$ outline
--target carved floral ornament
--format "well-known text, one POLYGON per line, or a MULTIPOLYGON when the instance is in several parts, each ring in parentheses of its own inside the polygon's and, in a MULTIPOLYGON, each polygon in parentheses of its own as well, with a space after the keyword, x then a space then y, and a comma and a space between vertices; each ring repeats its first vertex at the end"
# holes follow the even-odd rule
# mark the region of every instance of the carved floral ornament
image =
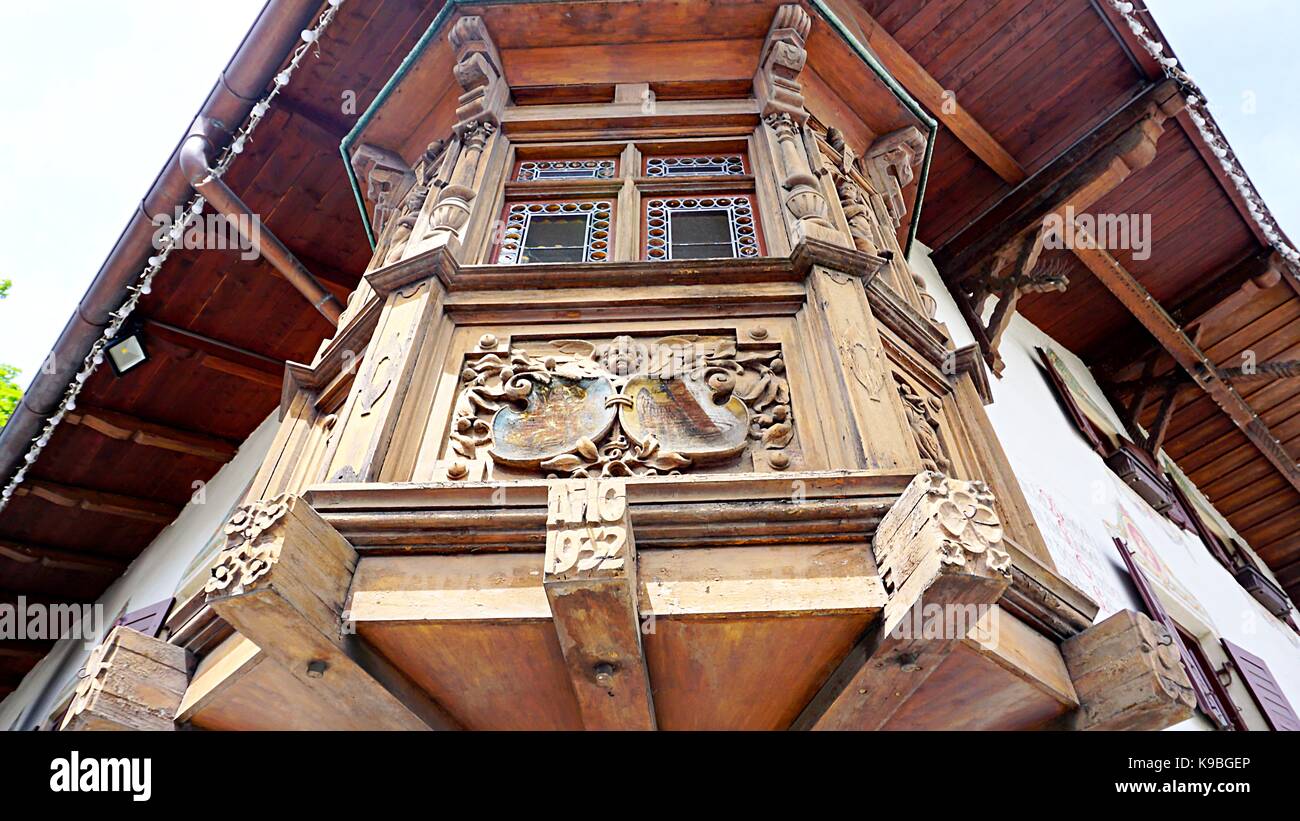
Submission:
POLYGON ((994 495, 983 481, 952 480, 940 473, 926 471, 926 493, 935 505, 935 516, 943 536, 940 560, 943 564, 961 566, 974 565, 982 562, 988 569, 1010 576, 1011 556, 1000 547, 1004 532, 994 505, 994 495))
MULTIPOLYGON (((789 390, 781 348, 776 344, 737 345, 733 337, 682 335, 646 341, 623 335, 602 343, 575 339, 551 341, 534 354, 517 348, 476 354, 466 359, 449 442, 452 452, 467 459, 479 458, 483 450, 498 464, 547 472, 554 476, 619 476, 676 473, 693 466, 736 456, 754 442, 762 450, 781 451, 791 443, 794 433, 789 390)), ((789 458, 772 460, 788 466, 789 458)))
POLYGON ((1143 654, 1149 656, 1149 662, 1154 670, 1161 687, 1171 698, 1193 708, 1197 704, 1194 692, 1182 662, 1180 649, 1172 634, 1162 625, 1144 617, 1139 617, 1137 621, 1138 631, 1141 641, 1140 649, 1143 654))
POLYGON ((204 589, 205 593, 221 593, 237 594, 269 571, 279 559, 280 542, 268 533, 289 511, 289 494, 282 494, 272 499, 260 501, 239 508, 225 527, 226 547, 219 554, 204 589))
POLYGON ((83 668, 78 671, 79 679, 74 691, 74 696, 68 708, 67 716, 76 716, 88 709, 97 694, 103 690, 105 677, 109 666, 105 659, 110 648, 110 641, 106 639, 94 648, 83 668))

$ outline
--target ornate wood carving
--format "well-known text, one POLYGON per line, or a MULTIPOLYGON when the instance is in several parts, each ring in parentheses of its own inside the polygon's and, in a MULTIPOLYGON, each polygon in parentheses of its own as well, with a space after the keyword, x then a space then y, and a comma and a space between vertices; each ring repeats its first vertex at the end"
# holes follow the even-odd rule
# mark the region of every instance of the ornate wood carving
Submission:
POLYGON ((922 458, 922 465, 929 471, 947 472, 951 464, 947 456, 940 434, 940 426, 936 415, 942 411, 942 403, 935 397, 923 394, 904 378, 895 373, 895 382, 922 458))
POLYGON ((93 650, 82 671, 71 702, 60 724, 59 730, 174 730, 173 718, 180 704, 189 680, 189 656, 184 648, 142 634, 128 627, 118 626, 93 650))
POLYGON ((429 145, 413 173, 413 184, 405 193, 400 206, 394 209, 396 222, 388 236, 382 236, 375 252, 376 265, 372 263, 372 267, 380 267, 398 262, 403 258, 405 250, 420 214, 431 191, 440 190, 445 184, 445 167, 450 157, 448 140, 437 140, 429 145))
POLYGON ((375 234, 382 235, 390 217, 397 210, 398 204, 416 180, 415 172, 397 153, 379 146, 363 143, 353 151, 351 161, 358 178, 366 183, 366 196, 373 204, 374 212, 372 222, 375 234))
POLYGON ((893 228, 897 228, 906 217, 907 207, 903 192, 914 178, 914 170, 922 160, 926 144, 925 136, 913 125, 880 137, 869 147, 863 159, 863 165, 873 187, 884 199, 893 228))
POLYGON ((449 438, 450 451, 468 460, 488 455, 496 464, 566 476, 619 476, 676 473, 697 465, 730 460, 746 450, 783 451, 794 441, 795 430, 785 361, 780 344, 756 342, 738 345, 734 337, 684 335, 646 340, 621 335, 604 342, 577 339, 559 340, 525 349, 492 350, 471 355, 464 365, 449 438))
POLYGON ((798 729, 878 729, 884 726, 965 638, 967 634, 917 635, 903 628, 928 608, 989 608, 998 601, 1011 583, 1011 556, 1004 548, 1002 527, 995 511, 993 496, 983 483, 951 479, 937 472, 926 471, 917 475, 883 518, 873 538, 873 552, 889 598, 880 627, 865 637, 847 656, 793 726, 798 729))
POLYGON ((343 633, 342 617, 357 562, 356 551, 300 497, 287 495, 241 507, 227 524, 228 547, 219 554, 206 589, 206 601, 218 615, 290 673, 332 709, 335 728, 422 729, 452 727, 455 723, 426 695, 374 654, 358 655, 343 633))
POLYGON ((223 592, 231 595, 238 594, 268 572, 279 558, 280 541, 270 532, 289 510, 289 496, 282 495, 268 500, 262 500, 240 507, 225 526, 226 546, 219 554, 204 589, 207 594, 223 592))
POLYGON ((626 487, 622 480, 589 478, 584 480, 558 482, 551 486, 548 505, 546 558, 545 569, 548 579, 561 580, 596 577, 620 577, 625 575, 631 552, 627 507, 626 487))

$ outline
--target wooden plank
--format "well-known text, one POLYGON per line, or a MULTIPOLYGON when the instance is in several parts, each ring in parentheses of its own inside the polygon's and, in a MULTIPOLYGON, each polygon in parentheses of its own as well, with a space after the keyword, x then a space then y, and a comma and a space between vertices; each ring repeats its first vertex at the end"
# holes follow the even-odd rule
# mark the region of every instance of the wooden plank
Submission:
POLYGON ((46 568, 87 572, 117 574, 126 568, 128 562, 113 557, 80 551, 65 550, 27 544, 6 540, 0 540, 0 557, 24 564, 36 564, 46 568))
POLYGON ((1026 179, 1027 174, 1016 159, 958 103, 955 95, 947 90, 859 4, 841 0, 827 0, 827 5, 855 36, 876 54, 899 83, 938 119, 968 148, 1007 183, 1015 185, 1026 179))

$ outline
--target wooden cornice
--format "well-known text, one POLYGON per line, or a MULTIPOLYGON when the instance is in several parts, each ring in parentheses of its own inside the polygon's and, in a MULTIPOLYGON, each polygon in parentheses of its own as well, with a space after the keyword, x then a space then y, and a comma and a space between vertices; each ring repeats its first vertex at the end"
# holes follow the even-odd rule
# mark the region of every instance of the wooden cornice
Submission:
POLYGON ((77 410, 66 414, 65 421, 70 424, 85 427, 109 438, 190 455, 220 463, 228 462, 236 453, 237 445, 218 437, 185 431, 139 418, 128 414, 101 408, 79 406, 77 410))
POLYGON ((118 574, 127 567, 127 561, 120 559, 91 553, 31 545, 0 539, 0 560, 7 560, 23 564, 35 564, 46 568, 84 572, 118 574))
POLYGON ((165 525, 174 520, 180 511, 179 507, 158 501, 40 480, 28 480, 18 487, 17 495, 35 497, 59 506, 165 525))
MULTIPOLYGON (((1231 384, 1221 378, 1216 367, 1194 341, 1131 274, 1105 250, 1093 247, 1079 247, 1074 252, 1104 286, 1114 294, 1143 326, 1175 359, 1291 485, 1300 491, 1300 470, 1272 432, 1231 384)), ((1077 244, 1095 246, 1097 242, 1085 241, 1077 244)))
POLYGON ((860 4, 846 0, 827 0, 827 5, 860 41, 870 48, 902 86, 938 119, 968 148, 1007 183, 1016 185, 1026 179, 1026 172, 1010 153, 980 125, 978 121, 957 102, 955 96, 945 90, 860 4))

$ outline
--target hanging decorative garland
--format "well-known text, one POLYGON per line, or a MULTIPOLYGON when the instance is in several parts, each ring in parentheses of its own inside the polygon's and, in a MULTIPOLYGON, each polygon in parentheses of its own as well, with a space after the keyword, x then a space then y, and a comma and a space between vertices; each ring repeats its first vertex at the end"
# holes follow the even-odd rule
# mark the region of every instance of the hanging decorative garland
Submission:
POLYGON ((1124 0, 1106 0, 1119 13, 1146 50, 1162 67, 1166 76, 1176 81, 1188 92, 1187 109, 1190 118, 1236 188, 1245 201, 1249 213, 1273 248, 1279 252, 1290 265, 1294 277, 1300 267, 1300 253, 1285 241, 1277 222, 1247 176, 1242 166, 1211 115, 1204 95, 1190 75, 1181 67, 1176 57, 1164 54, 1164 46, 1138 17, 1134 3, 1124 0))
MULTIPOLYGON (((129 297, 109 315, 110 323, 93 345, 66 391, 56 412, 48 418, 39 436, 34 439, 24 458, 24 462, 0 493, 0 512, 4 509, 24 479, 27 471, 50 441, 55 430, 68 412, 75 410, 77 398, 86 382, 102 363, 108 346, 118 335, 143 296, 150 293, 153 280, 181 239, 186 229, 202 212, 205 202, 203 196, 195 195, 186 206, 184 219, 175 222, 163 237, 155 254, 149 258, 145 267, 138 275, 134 285, 128 286, 129 297)), ((326 6, 312 27, 301 32, 302 43, 296 48, 287 66, 275 76, 272 89, 256 103, 228 146, 223 151, 204 182, 221 178, 244 148, 274 100, 288 84, 304 58, 331 23, 344 0, 327 0, 326 6)))

